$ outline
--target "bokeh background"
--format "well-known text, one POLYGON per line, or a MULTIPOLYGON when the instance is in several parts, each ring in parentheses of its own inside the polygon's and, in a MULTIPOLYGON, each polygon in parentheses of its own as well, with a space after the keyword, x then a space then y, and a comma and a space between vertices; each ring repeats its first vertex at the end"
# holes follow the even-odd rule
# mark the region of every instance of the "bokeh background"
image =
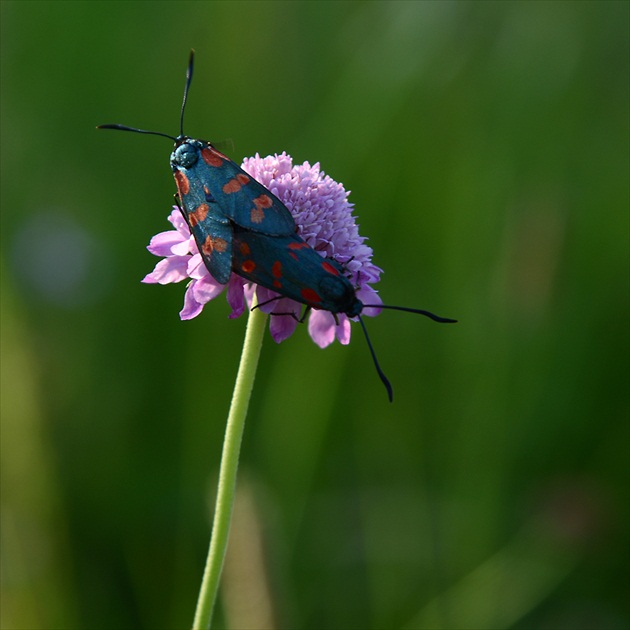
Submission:
POLYGON ((379 288, 385 302, 426 308, 461 321, 446 327, 404 313, 386 312, 367 323, 381 363, 395 387, 395 402, 389 405, 358 327, 349 347, 316 348, 304 328, 280 346, 266 337, 244 439, 238 503, 216 628, 618 629, 629 628, 628 233, 628 2, 1 2, 2 141, 2 627, 9 629, 186 628, 191 622, 206 551, 224 425, 244 334, 245 317, 231 322, 225 298, 216 299, 195 321, 179 322, 184 287, 140 285, 157 260, 144 249, 152 235, 167 228, 174 187, 168 164, 171 144, 163 138, 95 131, 95 124, 115 122, 176 134, 187 58, 193 46, 198 54, 185 127, 189 135, 233 142, 232 158, 286 151, 298 161, 320 162, 324 170, 351 190, 361 228, 385 273, 379 288))

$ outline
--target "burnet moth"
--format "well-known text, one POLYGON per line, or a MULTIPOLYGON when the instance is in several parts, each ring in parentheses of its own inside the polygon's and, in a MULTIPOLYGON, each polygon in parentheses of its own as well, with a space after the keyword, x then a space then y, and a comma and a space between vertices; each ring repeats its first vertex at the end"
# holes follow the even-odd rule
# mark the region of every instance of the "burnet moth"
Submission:
MULTIPOLYGON (((392 309, 424 315, 439 323, 456 323, 453 319, 443 318, 421 309, 379 304, 363 304, 357 297, 355 288, 345 275, 343 267, 332 258, 321 256, 297 234, 297 227, 291 213, 277 197, 207 141, 187 137, 183 131, 184 113, 193 73, 194 51, 191 50, 180 117, 180 134, 176 138, 165 133, 144 130, 117 124, 99 125, 98 129, 112 129, 167 137, 176 143, 169 160, 178 191, 178 205, 193 235, 207 270, 218 283, 226 285, 232 272, 252 282, 305 305, 307 309, 299 321, 303 321, 309 308, 322 309, 334 314, 341 313, 358 320, 363 330, 376 370, 387 391, 389 400, 393 401, 393 389, 378 362, 361 314, 365 308, 392 309)), ((285 315, 296 317, 293 312, 285 315)))

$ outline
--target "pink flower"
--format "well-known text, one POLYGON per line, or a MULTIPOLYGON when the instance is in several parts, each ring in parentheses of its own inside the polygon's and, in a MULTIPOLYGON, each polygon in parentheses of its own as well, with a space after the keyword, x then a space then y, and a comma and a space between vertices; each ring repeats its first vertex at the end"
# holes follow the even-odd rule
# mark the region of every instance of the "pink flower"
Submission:
MULTIPOLYGON (((381 300, 370 285, 379 281, 381 270, 371 262, 372 250, 359 234, 348 195, 342 184, 336 182, 322 172, 318 163, 312 166, 307 162, 299 166, 293 166, 292 158, 283 153, 261 158, 257 155, 243 161, 242 168, 279 198, 294 216, 300 237, 323 256, 333 258, 344 267, 356 289, 357 296, 364 304, 380 304, 381 300)), ((251 302, 255 291, 258 303, 265 302, 278 295, 263 287, 251 284, 233 272, 227 285, 217 283, 206 269, 196 244, 180 211, 175 207, 168 218, 175 229, 155 235, 147 248, 151 253, 162 258, 153 271, 144 278, 142 282, 164 284, 189 280, 180 317, 183 320, 192 319, 201 313, 205 304, 218 295, 227 287, 227 300, 232 309, 231 318, 239 317, 251 302)), ((337 314, 337 322, 329 311, 313 309, 309 315, 308 330, 313 340, 321 347, 325 347, 337 339, 344 345, 350 342, 350 320, 345 314, 337 314)), ((264 305, 262 309, 270 314, 270 332, 277 343, 292 335, 298 322, 286 313, 300 313, 304 306, 286 297, 264 305)), ((377 315, 380 309, 366 307, 362 315, 377 315)))

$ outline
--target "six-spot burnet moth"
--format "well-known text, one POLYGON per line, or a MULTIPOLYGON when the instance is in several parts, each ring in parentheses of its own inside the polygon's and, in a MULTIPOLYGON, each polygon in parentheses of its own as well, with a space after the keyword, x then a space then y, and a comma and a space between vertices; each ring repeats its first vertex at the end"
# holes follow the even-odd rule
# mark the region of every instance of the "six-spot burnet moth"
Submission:
MULTIPOLYGON (((99 125, 99 129, 111 129, 163 136, 173 140, 175 144, 170 161, 178 192, 178 205, 191 231, 208 272, 221 284, 226 284, 232 272, 252 282, 305 305, 309 308, 326 310, 333 314, 342 313, 360 322, 377 371, 388 392, 389 400, 393 400, 392 387, 379 365, 361 315, 365 308, 385 308, 421 314, 441 323, 453 323, 457 321, 437 316, 425 310, 379 304, 365 304, 357 297, 355 287, 345 275, 343 267, 332 258, 321 256, 297 234, 297 227, 292 215, 283 203, 267 189, 214 147, 210 142, 186 136, 183 131, 184 113, 193 72, 194 51, 191 50, 180 118, 180 136, 174 137, 160 132, 148 131, 117 124, 99 125)), ((293 312, 285 315, 296 317, 293 312)))

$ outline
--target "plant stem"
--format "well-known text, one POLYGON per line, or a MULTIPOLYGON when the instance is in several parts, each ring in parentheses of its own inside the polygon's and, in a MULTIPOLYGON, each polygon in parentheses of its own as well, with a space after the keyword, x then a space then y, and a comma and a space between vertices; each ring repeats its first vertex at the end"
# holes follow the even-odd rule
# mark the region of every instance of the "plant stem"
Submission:
POLYGON ((250 309, 242 354, 227 422, 222 454, 215 510, 210 544, 193 624, 193 630, 206 630, 210 627, 226 550, 235 495, 236 480, 242 436, 250 398, 253 387, 267 316, 259 309, 250 309))

